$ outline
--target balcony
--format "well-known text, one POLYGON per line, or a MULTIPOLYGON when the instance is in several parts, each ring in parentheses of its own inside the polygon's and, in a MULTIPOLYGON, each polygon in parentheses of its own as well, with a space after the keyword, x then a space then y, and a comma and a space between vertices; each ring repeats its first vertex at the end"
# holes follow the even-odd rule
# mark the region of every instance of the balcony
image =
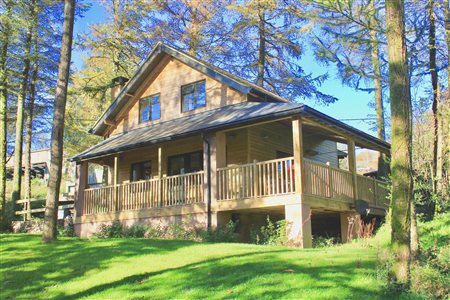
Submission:
MULTIPOLYGON (((148 180, 101 187, 84 189, 82 215, 88 215, 115 212, 181 206, 206 202, 205 195, 207 188, 204 182, 204 171, 193 173, 148 180)), ((226 167, 217 169, 215 191, 212 195, 212 202, 237 201, 296 194, 297 190, 295 184, 295 166, 293 157, 285 158, 226 167)), ((301 180, 302 184, 302 194, 313 198, 331 200, 351 204, 356 199, 365 201, 374 206, 385 207, 387 203, 388 189, 386 183, 378 180, 356 174, 307 159, 303 159, 301 180)))

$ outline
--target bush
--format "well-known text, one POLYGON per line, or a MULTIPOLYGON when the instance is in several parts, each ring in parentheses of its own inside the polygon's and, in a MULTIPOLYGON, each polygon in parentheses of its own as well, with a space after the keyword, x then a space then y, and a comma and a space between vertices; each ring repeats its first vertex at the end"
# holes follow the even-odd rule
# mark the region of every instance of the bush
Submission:
POLYGON ((449 275, 441 272, 436 268, 428 264, 422 265, 418 264, 412 266, 411 273, 411 290, 417 294, 421 294, 428 297, 435 298, 448 299, 450 295, 449 275))
POLYGON ((147 231, 148 231, 149 227, 150 226, 142 225, 134 225, 127 228, 123 228, 123 237, 130 238, 144 238, 147 231))
POLYGON ((118 221, 114 221, 111 225, 101 224, 98 231, 95 235, 96 237, 101 238, 120 238, 124 236, 124 228, 122 224, 118 221))
POLYGON ((175 223, 165 227, 158 226, 152 227, 148 225, 133 225, 129 227, 124 227, 118 220, 109 225, 101 224, 95 236, 99 238, 153 238, 176 239, 213 242, 237 242, 237 237, 235 233, 236 224, 231 221, 224 227, 213 230, 199 230, 189 225, 191 223, 175 223))
POLYGON ((235 232, 235 228, 236 230, 237 223, 230 220, 224 227, 221 227, 214 230, 207 230, 202 232, 201 234, 201 238, 203 241, 212 242, 236 242, 238 239, 237 235, 235 232))
POLYGON ((313 237, 312 244, 313 248, 319 248, 330 247, 336 245, 338 241, 337 240, 335 237, 326 237, 316 236, 318 237, 313 237))
POLYGON ((250 240, 252 243, 266 245, 287 245, 288 238, 287 237, 287 232, 286 228, 287 224, 285 220, 281 220, 273 223, 267 215, 266 225, 262 226, 257 230, 252 229, 250 235, 250 240))

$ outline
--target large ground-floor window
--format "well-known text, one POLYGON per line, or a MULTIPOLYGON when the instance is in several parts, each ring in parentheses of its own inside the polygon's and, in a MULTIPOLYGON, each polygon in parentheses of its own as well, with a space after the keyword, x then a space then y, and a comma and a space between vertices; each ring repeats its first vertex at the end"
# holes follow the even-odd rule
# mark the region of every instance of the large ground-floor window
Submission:
POLYGON ((169 176, 190 173, 197 172, 203 170, 203 153, 200 151, 194 152, 169 157, 168 160, 169 176))
POLYGON ((132 181, 147 180, 151 179, 151 161, 145 161, 143 162, 135 163, 131 165, 131 176, 130 180, 132 181))

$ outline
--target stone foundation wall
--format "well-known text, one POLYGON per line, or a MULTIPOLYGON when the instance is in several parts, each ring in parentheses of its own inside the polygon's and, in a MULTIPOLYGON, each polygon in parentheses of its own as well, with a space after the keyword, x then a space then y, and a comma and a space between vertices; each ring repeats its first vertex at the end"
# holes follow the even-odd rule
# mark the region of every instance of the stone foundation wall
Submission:
POLYGON ((98 231, 101 224, 110 225, 115 221, 120 221, 123 226, 129 227, 135 225, 148 225, 152 227, 167 227, 172 224, 185 224, 188 226, 198 228, 207 228, 207 213, 197 213, 193 214, 177 215, 168 216, 156 217, 133 219, 120 220, 116 220, 97 222, 75 223, 74 225, 75 235, 86 239, 98 231))

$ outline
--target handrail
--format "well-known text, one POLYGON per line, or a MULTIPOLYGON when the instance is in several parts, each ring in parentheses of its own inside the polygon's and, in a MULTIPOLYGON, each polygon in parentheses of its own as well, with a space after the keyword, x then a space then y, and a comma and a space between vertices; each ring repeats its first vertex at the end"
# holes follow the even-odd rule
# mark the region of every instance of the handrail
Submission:
POLYGON ((221 168, 217 169, 217 200, 233 200, 262 197, 276 195, 290 194, 295 192, 295 183, 293 171, 293 157, 277 159, 240 165, 221 168))
POLYGON ((83 195, 84 198, 82 211, 84 215, 141 209, 189 204, 203 202, 203 194, 204 186, 203 171, 160 178, 130 182, 120 184, 88 189, 85 189, 83 195))

